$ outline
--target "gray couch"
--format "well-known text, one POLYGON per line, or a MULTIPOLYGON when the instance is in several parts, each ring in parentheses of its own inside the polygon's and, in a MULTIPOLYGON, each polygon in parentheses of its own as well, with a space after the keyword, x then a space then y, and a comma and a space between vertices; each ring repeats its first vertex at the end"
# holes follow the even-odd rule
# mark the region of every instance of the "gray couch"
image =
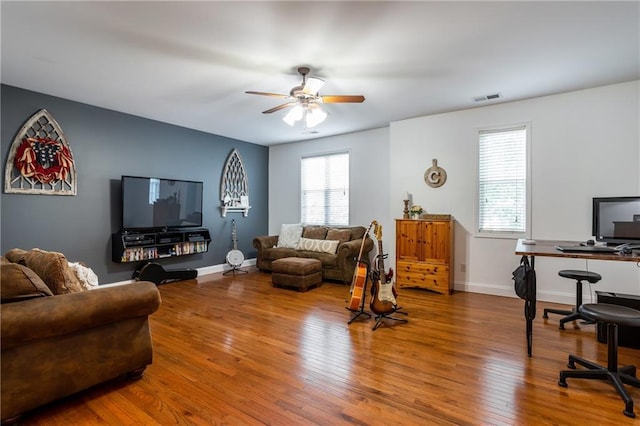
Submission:
MULTIPOLYGON (((335 253, 329 253, 292 248, 278 247, 278 235, 254 237, 253 245, 257 250, 256 266, 262 271, 272 271, 271 263, 275 260, 288 257, 314 258, 321 261, 323 280, 333 280, 345 283, 351 283, 356 265, 357 258, 362 245, 362 239, 367 229, 361 226, 347 227, 305 226, 303 229, 302 238, 318 240, 340 240, 335 253)), ((369 253, 373 248, 373 242, 367 234, 364 246, 363 259, 369 259, 369 253)))

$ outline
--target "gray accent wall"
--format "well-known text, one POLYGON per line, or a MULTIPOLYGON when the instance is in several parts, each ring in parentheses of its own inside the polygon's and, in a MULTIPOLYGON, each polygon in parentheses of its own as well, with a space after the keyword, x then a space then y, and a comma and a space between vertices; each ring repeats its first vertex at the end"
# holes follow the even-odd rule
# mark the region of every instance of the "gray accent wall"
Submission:
POLYGON ((104 109, 10 86, 0 85, 2 166, 4 170, 12 142, 23 124, 40 109, 46 109, 56 120, 62 129, 72 151, 77 171, 78 190, 75 196, 8 194, 1 194, 1 254, 12 248, 30 249, 35 247, 64 253, 69 261, 82 261, 93 269, 102 284, 130 280, 136 263, 117 264, 111 261, 111 235, 121 228, 120 179, 122 175, 147 176, 200 181, 204 183, 203 226, 209 229, 213 240, 208 253, 161 259, 159 263, 168 268, 199 268, 224 264, 227 252, 232 248, 231 233, 231 220, 236 219, 239 248, 248 260, 257 256, 252 246, 253 236, 268 234, 268 181, 269 151, 267 147, 104 109), (248 177, 251 210, 247 218, 238 213, 227 214, 226 219, 220 216, 219 190, 225 161, 234 148, 240 152, 248 177))

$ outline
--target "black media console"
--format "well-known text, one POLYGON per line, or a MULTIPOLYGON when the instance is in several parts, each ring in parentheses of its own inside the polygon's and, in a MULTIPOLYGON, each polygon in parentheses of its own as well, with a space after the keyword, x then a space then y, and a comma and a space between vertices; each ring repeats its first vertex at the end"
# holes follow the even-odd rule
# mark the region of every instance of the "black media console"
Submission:
POLYGON ((139 262, 133 275, 133 279, 149 281, 159 284, 163 281, 175 279, 191 279, 197 277, 197 271, 193 269, 165 270, 161 265, 153 261, 158 259, 177 256, 182 256, 207 252, 211 238, 208 229, 200 228, 200 229, 153 231, 124 231, 112 234, 112 262, 122 263, 139 262))
POLYGON ((191 229, 189 230, 172 230, 151 232, 139 231, 125 231, 112 234, 112 261, 119 263, 135 262, 158 259, 168 257, 208 252, 208 245, 211 239, 208 229, 191 229))

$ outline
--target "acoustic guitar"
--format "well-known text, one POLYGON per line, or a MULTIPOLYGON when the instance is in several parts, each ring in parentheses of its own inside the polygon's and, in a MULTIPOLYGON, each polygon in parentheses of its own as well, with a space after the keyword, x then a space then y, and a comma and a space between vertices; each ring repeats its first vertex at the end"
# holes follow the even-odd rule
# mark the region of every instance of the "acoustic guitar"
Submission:
POLYGON ((385 273, 384 258, 382 242, 382 226, 377 224, 374 230, 378 243, 377 269, 373 275, 371 291, 372 295, 370 303, 370 307, 371 311, 378 315, 383 314, 395 313, 397 304, 394 284, 391 280, 394 272, 390 269, 389 274, 385 273))
POLYGON ((354 311, 358 311, 360 309, 363 302, 364 294, 364 289, 369 272, 369 262, 362 259, 365 243, 372 226, 378 223, 374 220, 369 225, 365 233, 362 238, 362 242, 359 254, 357 260, 356 268, 355 268, 350 290, 351 296, 347 309, 354 311))

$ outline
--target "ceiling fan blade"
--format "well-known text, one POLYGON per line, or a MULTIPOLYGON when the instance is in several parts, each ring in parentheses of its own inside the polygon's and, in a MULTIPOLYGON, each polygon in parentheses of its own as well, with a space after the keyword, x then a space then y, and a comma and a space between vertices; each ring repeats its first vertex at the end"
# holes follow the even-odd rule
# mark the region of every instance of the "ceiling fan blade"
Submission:
POLYGON ((365 99, 365 97, 361 95, 325 95, 320 97, 323 103, 362 103, 365 99))
POLYGON ((267 96, 283 98, 288 98, 289 96, 290 95, 279 94, 266 92, 248 91, 244 92, 247 94, 261 95, 266 96, 267 96))
POLYGON ((287 102, 289 103, 282 104, 268 110, 263 111, 263 114, 266 114, 275 112, 283 109, 296 104, 296 102, 287 102))

